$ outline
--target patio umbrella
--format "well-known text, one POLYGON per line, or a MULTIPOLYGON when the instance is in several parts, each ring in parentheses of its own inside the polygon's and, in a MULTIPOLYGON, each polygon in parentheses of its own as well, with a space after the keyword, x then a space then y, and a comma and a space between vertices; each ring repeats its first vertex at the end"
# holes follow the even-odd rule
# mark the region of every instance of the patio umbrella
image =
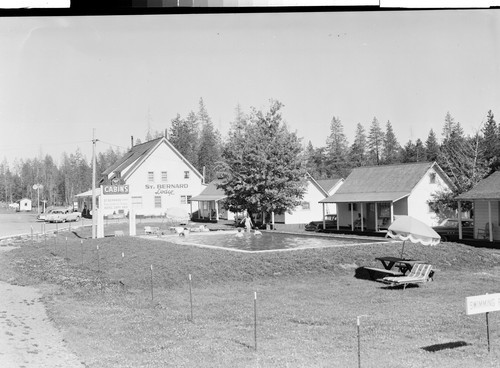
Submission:
POLYGON ((401 258, 403 258, 404 246, 407 239, 413 243, 419 243, 425 245, 437 245, 440 241, 440 235, 436 233, 433 229, 424 223, 410 216, 398 216, 394 222, 390 225, 386 236, 397 239, 403 240, 403 245, 401 253, 401 258))

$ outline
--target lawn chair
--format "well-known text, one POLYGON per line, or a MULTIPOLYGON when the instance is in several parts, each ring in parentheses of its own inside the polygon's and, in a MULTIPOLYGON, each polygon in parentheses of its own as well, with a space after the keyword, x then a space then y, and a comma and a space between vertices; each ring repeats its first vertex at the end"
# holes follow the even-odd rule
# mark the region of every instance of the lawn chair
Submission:
POLYGON ((385 277, 381 281, 388 284, 391 286, 404 285, 404 290, 408 284, 424 283, 428 281, 433 277, 431 275, 432 271, 432 267, 430 264, 416 263, 412 268, 410 272, 407 276, 395 277, 391 276, 385 277))

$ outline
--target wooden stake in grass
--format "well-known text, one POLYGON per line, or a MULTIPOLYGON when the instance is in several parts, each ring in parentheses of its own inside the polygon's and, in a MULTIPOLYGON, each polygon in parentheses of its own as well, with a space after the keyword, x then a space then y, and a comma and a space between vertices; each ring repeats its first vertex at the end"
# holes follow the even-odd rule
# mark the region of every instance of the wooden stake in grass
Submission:
POLYGON ((486 312, 486 321, 487 335, 487 339, 488 353, 490 353, 490 338, 489 321, 489 312, 486 312))
POLYGON ((254 341, 255 351, 257 351, 257 294, 258 293, 254 292, 254 341))
POLYGON ((150 266, 151 272, 151 298, 152 302, 154 300, 153 285, 153 265, 150 266))
POLYGON ((366 317, 366 315, 360 315, 362 316, 357 316, 357 334, 358 352, 358 368, 361 368, 361 343, 360 324, 360 318, 362 317, 366 317))
POLYGON ((191 322, 195 322, 193 320, 193 311, 192 294, 192 278, 190 273, 189 276, 189 286, 190 304, 190 318, 191 322))

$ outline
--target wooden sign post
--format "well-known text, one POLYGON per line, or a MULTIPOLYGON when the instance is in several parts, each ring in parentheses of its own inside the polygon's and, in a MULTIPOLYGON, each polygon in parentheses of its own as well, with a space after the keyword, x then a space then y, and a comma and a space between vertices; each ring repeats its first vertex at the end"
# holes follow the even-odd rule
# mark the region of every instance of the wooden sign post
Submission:
POLYGON ((486 314, 486 324, 487 340, 488 352, 490 352, 490 344, 489 321, 489 312, 496 311, 500 311, 500 292, 495 294, 488 294, 476 296, 466 297, 466 314, 469 315, 484 313, 486 314))

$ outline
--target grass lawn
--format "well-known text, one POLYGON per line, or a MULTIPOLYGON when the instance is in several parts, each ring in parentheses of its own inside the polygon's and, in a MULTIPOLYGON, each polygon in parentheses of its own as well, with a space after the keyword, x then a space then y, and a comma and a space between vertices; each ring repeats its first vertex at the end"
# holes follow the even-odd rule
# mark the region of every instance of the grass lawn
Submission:
POLYGON ((477 249, 457 243, 445 243, 432 247, 411 244, 406 246, 406 256, 429 261, 436 271, 435 281, 415 287, 389 289, 382 284, 361 278, 356 270, 360 266, 380 266, 373 258, 382 255, 397 255, 401 245, 380 244, 256 254, 239 253, 129 237, 111 237, 97 240, 85 239, 88 229, 81 229, 79 234, 62 233, 43 242, 24 242, 19 249, 6 253, 0 276, 11 283, 37 285, 44 291, 44 299, 54 323, 61 328, 70 347, 90 367, 358 367, 356 319, 361 314, 361 367, 498 367, 500 360, 500 312, 490 313, 491 353, 487 352, 485 315, 465 316, 465 297, 500 292, 500 251, 477 249), (254 292, 257 292, 257 351, 254 344, 254 292), (192 277, 193 320, 190 319, 189 273, 192 277))

